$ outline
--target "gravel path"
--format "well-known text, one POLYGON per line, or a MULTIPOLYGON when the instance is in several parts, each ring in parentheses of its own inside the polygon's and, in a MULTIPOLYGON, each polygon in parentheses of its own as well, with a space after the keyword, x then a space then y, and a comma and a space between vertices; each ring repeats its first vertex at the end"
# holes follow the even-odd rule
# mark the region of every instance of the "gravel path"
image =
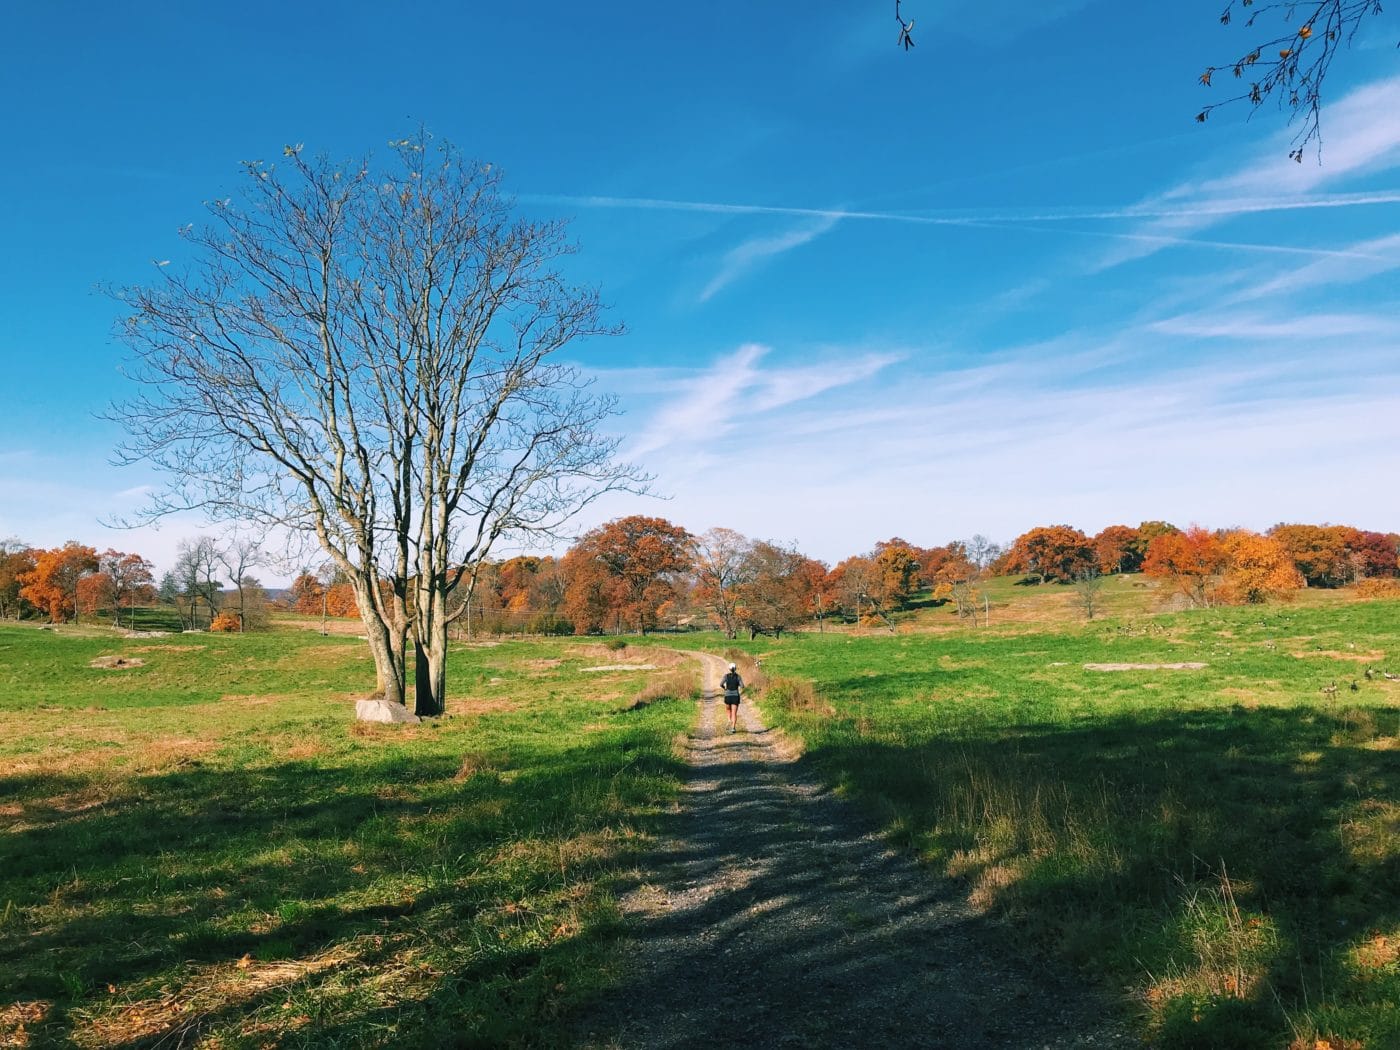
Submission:
POLYGON ((741 733, 729 735, 716 689, 726 665, 717 657, 695 653, 703 661, 706 695, 688 745, 691 769, 680 805, 663 835, 653 868, 621 903, 634 931, 625 946, 628 975, 620 991, 579 1026, 580 1044, 611 1048, 927 1046, 1044 1048, 1136 1046, 1104 1003, 1071 976, 1017 959, 1003 931, 967 908, 957 887, 891 850, 851 805, 801 777, 749 700, 741 706, 741 733))

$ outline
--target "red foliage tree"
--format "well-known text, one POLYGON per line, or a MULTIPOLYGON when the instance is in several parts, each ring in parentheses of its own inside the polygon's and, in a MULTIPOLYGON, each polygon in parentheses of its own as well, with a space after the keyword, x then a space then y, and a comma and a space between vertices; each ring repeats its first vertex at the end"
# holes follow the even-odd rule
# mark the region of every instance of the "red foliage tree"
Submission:
POLYGON ((764 541, 759 541, 752 544, 745 563, 742 582, 737 585, 738 615, 748 627, 752 637, 760 633, 780 637, 782 632, 806 619, 809 604, 808 589, 807 559, 795 550, 764 541))
POLYGON ((1356 530, 1350 542, 1351 552, 1356 575, 1363 577, 1400 577, 1400 535, 1373 531, 1356 530))
POLYGON ((1110 525, 1099 532, 1093 539, 1095 554, 1099 570, 1104 573, 1122 573, 1139 571, 1145 554, 1145 544, 1140 544, 1139 530, 1123 525, 1110 525))

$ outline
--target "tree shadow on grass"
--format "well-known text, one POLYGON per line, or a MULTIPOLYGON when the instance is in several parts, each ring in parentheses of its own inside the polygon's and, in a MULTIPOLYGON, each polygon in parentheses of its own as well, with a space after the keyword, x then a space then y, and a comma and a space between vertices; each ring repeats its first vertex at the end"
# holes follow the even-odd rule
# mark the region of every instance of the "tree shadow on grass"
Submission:
POLYGON ((1393 709, 1353 712, 1238 708, 975 730, 907 746, 865 738, 848 722, 816 741, 794 772, 753 760, 683 772, 674 760, 604 739, 455 781, 459 756, 425 755, 353 767, 294 762, 240 770, 194 764, 121 782, 96 806, 71 813, 47 804, 92 786, 81 777, 0 778, 0 800, 25 810, 3 830, 0 899, 17 907, 0 925, 0 1008, 51 1002, 32 1045, 65 1045, 132 1003, 150 1023, 107 1029, 106 1046, 173 1046, 207 1033, 263 1032, 285 1045, 736 1045, 765 1032, 774 1046, 906 1042, 1041 1047, 1050 1033, 1095 1032, 1104 1013, 1063 960, 1104 975, 1151 975, 1158 1040, 1165 1046, 1280 1047, 1292 1036, 1288 1018, 1379 1047, 1397 1042, 1397 962, 1384 941, 1400 924, 1400 757, 1393 709), (707 796, 656 823, 668 850, 652 859, 670 903, 634 925, 623 979, 611 967, 619 931, 604 902, 570 900, 577 887, 636 863, 638 840, 615 833, 676 775, 707 796), (841 801, 819 793, 816 808, 781 803, 805 774, 849 787, 869 804, 864 822, 840 815, 841 801), (866 838, 870 812, 936 868, 924 871, 866 838), (152 1021, 150 1005, 184 995, 187 1009, 152 1021), (1011 921, 1001 925, 961 905, 967 894, 1011 921), (594 835, 590 850, 566 857, 561 842, 594 835))
POLYGON ((827 733, 807 759, 827 780, 846 785, 877 809, 899 841, 963 878, 972 899, 1011 919, 1037 944, 1089 970, 1109 976, 1136 975, 1145 986, 1162 1046, 1279 1047, 1307 1028, 1376 1045, 1400 1045, 1400 952, 1400 711, 1390 707, 1337 711, 1240 707, 1101 718, 1069 724, 971 727, 919 745, 899 746, 864 738, 852 723, 827 733))
POLYGON ((40 1003, 42 1017, 28 1028, 31 1045, 181 1045, 202 1033, 273 1032, 279 1039, 319 1046, 333 1030, 341 1043, 384 1044, 388 1030, 394 1045, 443 1045, 444 1032, 466 1041, 520 1041, 550 1030, 572 983, 589 986, 595 962, 611 939, 610 904, 598 890, 637 849, 636 818, 664 796, 677 774, 677 761, 616 734, 597 734, 594 742, 456 779, 461 755, 428 754, 356 765, 301 762, 238 769, 188 762, 177 769, 101 783, 102 802, 74 813, 52 804, 59 796, 96 790, 94 783, 75 776, 0 778, 0 848, 0 1027, 40 1003))

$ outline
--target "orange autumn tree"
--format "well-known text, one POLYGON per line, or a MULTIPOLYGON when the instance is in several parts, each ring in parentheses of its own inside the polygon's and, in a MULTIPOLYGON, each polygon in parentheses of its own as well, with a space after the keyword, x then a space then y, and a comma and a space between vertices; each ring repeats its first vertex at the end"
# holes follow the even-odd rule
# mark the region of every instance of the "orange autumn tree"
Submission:
POLYGON ((1219 600, 1232 604, 1257 604, 1272 600, 1287 600, 1306 584, 1288 552, 1278 540, 1244 529, 1237 529, 1226 532, 1219 542, 1228 560, 1228 564, 1218 591, 1219 600))
POLYGON ((877 544, 871 554, 877 577, 877 596, 886 609, 896 609, 904 607, 918 588, 920 581, 920 562, 918 550, 911 544, 899 538, 895 537, 877 544))
POLYGON ((1355 573, 1349 540, 1359 531, 1346 526, 1294 524, 1278 524, 1269 530, 1269 535, 1281 543, 1310 587, 1333 588, 1350 582, 1355 573))
POLYGON ((60 624, 78 613, 78 585, 83 576, 96 571, 99 563, 96 549, 69 540, 63 547, 35 552, 34 568, 19 577, 21 598, 38 608, 47 611, 51 622, 60 624))
POLYGON ((1031 529, 1016 539, 1004 561, 1005 571, 1012 573, 1021 573, 1038 577, 1040 582, 1070 583, 1079 575, 1095 565, 1096 555, 1094 545, 1084 533, 1068 525, 1055 525, 1031 529))
POLYGON ((1165 580, 1194 606, 1209 606, 1217 600, 1216 592, 1229 562, 1228 553, 1216 535, 1194 524, 1185 531, 1159 534, 1150 542, 1142 570, 1148 576, 1165 580))
POLYGON ((19 616, 21 611, 21 576, 32 571, 35 566, 35 552, 18 539, 0 539, 0 620, 19 616))
POLYGON ((661 518, 636 515, 615 520, 585 534, 563 559, 568 583, 565 595, 565 616, 574 624, 575 634, 594 633, 607 629, 631 628, 644 634, 658 626, 660 606, 677 598, 682 576, 691 570, 690 539, 686 530, 661 518))

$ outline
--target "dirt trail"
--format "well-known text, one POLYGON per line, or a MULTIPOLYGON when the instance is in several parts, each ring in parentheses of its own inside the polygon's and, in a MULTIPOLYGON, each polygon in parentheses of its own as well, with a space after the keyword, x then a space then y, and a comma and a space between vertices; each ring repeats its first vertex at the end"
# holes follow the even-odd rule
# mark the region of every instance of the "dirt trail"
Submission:
POLYGON ((958 888, 889 849, 855 808, 802 777, 762 722, 761 712, 747 699, 741 708, 741 733, 729 735, 716 689, 726 665, 716 657, 696 653, 704 663, 705 691, 699 722, 688 741, 690 769, 682 800, 662 838, 653 869, 621 903, 634 931, 626 946, 628 975, 619 992, 582 1023, 577 1034, 585 1045, 621 1048, 939 1046, 1042 1048, 1142 1046, 1075 977, 1016 957, 1003 930, 967 909, 958 888))

